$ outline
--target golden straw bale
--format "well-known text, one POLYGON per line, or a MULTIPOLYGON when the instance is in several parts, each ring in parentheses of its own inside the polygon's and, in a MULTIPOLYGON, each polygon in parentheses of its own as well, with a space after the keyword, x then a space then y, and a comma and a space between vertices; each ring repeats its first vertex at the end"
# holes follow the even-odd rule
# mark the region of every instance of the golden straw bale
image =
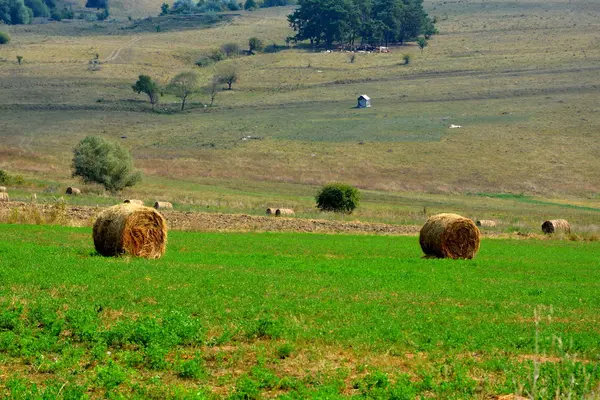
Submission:
POLYGON ((8 193, 2 192, 0 192, 0 202, 7 202, 9 201, 9 197, 8 193))
POLYGON ((71 195, 79 195, 81 194, 81 190, 77 188, 73 187, 68 187, 66 190, 66 194, 71 195))
POLYGON ((266 210, 266 214, 269 215, 275 214, 276 210, 275 208, 267 208, 266 210))
POLYGON ((480 243, 480 232, 476 225, 469 219, 456 214, 445 213, 432 216, 429 218, 421 229, 419 241, 423 252, 428 256, 433 256, 441 258, 466 259, 472 259, 479 249, 480 243))
POLYGON ((135 199, 127 199, 122 203, 127 203, 139 205, 143 206, 144 204, 145 203, 141 200, 135 199))
POLYGON ((287 215, 294 215, 295 213, 293 209, 282 208, 276 210, 275 213, 276 216, 287 215))
POLYGON ((4 193, 7 192, 7 188, 3 186, 0 186, 0 193, 4 193))
POLYGON ((119 204, 103 211, 98 217, 93 226, 93 239, 96 250, 103 256, 113 256, 125 254, 153 259, 160 258, 166 252, 167 234, 167 225, 161 214, 152 208, 131 204, 119 204))
POLYGON ((571 231, 571 227, 568 221, 563 219, 557 219, 555 220, 549 220, 545 221, 542 225, 542 231, 546 234, 558 233, 562 233, 569 234, 571 231))
POLYGON ((498 226, 497 225, 496 222, 492 220, 477 220, 476 223, 477 227, 489 227, 489 228, 498 226))
POLYGON ((172 203, 168 202, 164 202, 158 201, 156 203, 155 201, 154 208, 157 209, 173 209, 173 207, 172 203))

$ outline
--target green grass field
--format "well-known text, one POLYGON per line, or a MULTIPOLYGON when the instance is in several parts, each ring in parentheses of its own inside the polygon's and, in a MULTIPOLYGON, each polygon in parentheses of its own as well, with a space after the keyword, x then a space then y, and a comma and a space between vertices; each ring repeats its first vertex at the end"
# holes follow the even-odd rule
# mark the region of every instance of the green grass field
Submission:
POLYGON ((0 225, 0 397, 25 398, 224 398, 246 399, 269 398, 344 398, 413 399, 417 397, 446 399, 491 398, 495 395, 521 393, 535 399, 564 398, 591 399, 600 379, 597 311, 599 306, 598 242, 586 242, 484 239, 476 260, 460 261, 423 259, 416 237, 385 237, 344 235, 170 232, 167 256, 157 261, 128 258, 102 258, 95 254, 89 228, 0 225))

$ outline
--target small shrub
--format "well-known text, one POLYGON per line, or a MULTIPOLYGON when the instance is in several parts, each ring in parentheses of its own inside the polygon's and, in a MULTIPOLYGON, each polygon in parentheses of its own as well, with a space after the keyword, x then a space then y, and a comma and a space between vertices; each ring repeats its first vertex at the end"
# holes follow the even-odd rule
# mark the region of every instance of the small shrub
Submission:
POLYGON ((277 357, 281 359, 284 359, 290 357, 292 352, 294 351, 294 348, 292 344, 287 343, 278 347, 276 351, 277 353, 277 357))
POLYGON ((349 61, 350 63, 354 63, 356 60, 356 54, 354 53, 350 56, 349 61))
POLYGON ((5 171, 0 169, 0 183, 4 184, 8 184, 10 182, 11 178, 9 174, 5 171))
POLYGON ((316 196, 317 208, 323 211, 330 211, 348 213, 348 214, 352 213, 359 204, 360 198, 360 194, 358 190, 352 186, 340 183, 332 183, 324 186, 316 196))
POLYGON ((117 387, 121 384, 126 381, 126 375, 125 371, 111 360, 107 366, 99 366, 97 369, 97 380, 100 386, 104 388, 109 391, 117 387))
POLYGON ((408 65, 410 63, 411 59, 411 55, 409 54, 405 54, 404 56, 403 54, 403 59, 404 65, 408 65))
POLYGON ((179 377, 187 379, 200 379, 203 375, 204 371, 202 363, 202 359, 198 357, 190 360, 183 361, 180 365, 177 373, 179 377))
POLYGON ((63 15, 59 10, 55 9, 53 9, 50 16, 52 20, 57 21, 57 22, 62 20, 63 19, 63 15))
POLYGON ((4 32, 0 32, 0 44, 7 44, 9 43, 11 39, 9 34, 4 32))
POLYGON ((236 384, 236 388, 230 399, 235 400, 254 400, 260 398, 260 392, 258 383, 246 375, 242 375, 238 380, 236 384))
POLYGON ((256 51, 262 51, 264 47, 262 40, 256 37, 251 37, 249 40, 249 51, 252 55, 256 51))
POLYGON ((215 62, 214 61, 210 56, 206 55, 202 55, 195 63, 198 67, 206 67, 213 64, 215 62))

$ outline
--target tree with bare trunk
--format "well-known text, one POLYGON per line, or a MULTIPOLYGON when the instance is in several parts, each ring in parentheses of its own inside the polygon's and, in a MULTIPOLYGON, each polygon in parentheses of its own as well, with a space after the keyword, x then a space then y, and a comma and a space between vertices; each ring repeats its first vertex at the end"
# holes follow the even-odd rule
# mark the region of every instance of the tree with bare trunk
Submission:
POLYGON ((210 96, 211 101, 210 102, 210 107, 212 107, 214 103, 216 97, 219 91, 219 81, 218 81, 215 76, 208 87, 208 92, 210 96))
POLYGON ((172 92, 175 96, 181 99, 181 110, 183 111, 185 107, 187 100, 190 99, 191 100, 198 92, 198 75, 192 71, 187 72, 183 72, 176 75, 170 82, 168 86, 168 90, 172 92))
POLYGON ((237 82, 239 77, 239 73, 236 67, 232 65, 228 65, 219 71, 215 76, 219 83, 228 85, 228 90, 232 90, 232 84, 237 82))
POLYGON ((132 87, 133 91, 137 93, 145 93, 149 98, 153 111, 155 106, 159 101, 160 92, 158 84, 154 81, 153 81, 151 77, 147 75, 140 75, 137 82, 132 87))

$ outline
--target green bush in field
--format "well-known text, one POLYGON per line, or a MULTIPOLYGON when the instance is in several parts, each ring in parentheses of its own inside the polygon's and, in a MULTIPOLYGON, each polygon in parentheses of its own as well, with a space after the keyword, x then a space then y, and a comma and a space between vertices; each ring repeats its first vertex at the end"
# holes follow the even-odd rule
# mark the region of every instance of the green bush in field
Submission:
POLYGON ((264 47, 262 40, 256 37, 251 37, 249 40, 249 53, 253 55, 255 51, 262 51, 264 47))
POLYGON ((9 43, 11 39, 9 34, 4 32, 0 32, 0 44, 5 44, 9 43))
POLYGON ((324 186, 318 193, 316 196, 317 208, 323 211, 331 211, 351 214, 359 204, 360 198, 360 194, 358 190, 352 186, 340 183, 333 183, 324 186))
POLYGON ((97 183, 104 186, 106 190, 115 193, 120 191, 127 187, 133 186, 141 180, 141 173, 134 169, 133 162, 129 151, 118 144, 111 142, 99 137, 89 136, 81 141, 73 150, 74 155, 72 161, 72 177, 79 177, 86 183, 97 183))

